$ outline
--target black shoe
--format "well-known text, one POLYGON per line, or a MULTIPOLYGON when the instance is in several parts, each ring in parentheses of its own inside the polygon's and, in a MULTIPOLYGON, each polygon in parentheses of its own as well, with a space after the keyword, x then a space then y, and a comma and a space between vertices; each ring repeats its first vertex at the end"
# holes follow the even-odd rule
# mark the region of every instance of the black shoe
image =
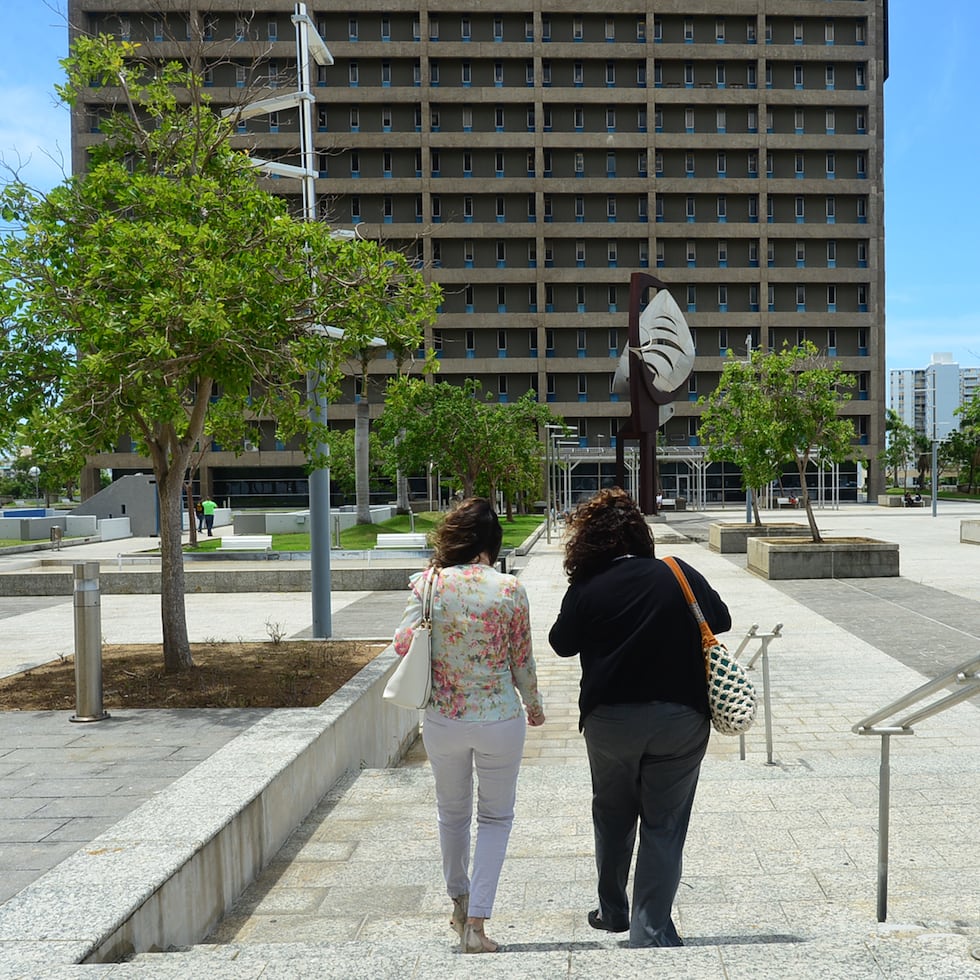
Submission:
POLYGON ((606 923, 601 917, 599 908, 589 912, 587 917, 589 925, 594 929, 616 933, 621 933, 629 931, 629 925, 618 927, 606 923))

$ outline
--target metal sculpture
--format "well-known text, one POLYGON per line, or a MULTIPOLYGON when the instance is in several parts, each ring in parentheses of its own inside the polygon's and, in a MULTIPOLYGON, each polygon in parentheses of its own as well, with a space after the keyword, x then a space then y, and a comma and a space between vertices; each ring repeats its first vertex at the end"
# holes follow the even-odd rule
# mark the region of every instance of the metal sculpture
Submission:
POLYGON ((674 413, 673 402, 693 371, 695 355, 693 338, 682 312, 662 281, 646 273, 636 272, 631 275, 627 347, 621 356, 613 382, 613 391, 620 395, 629 395, 631 414, 617 434, 616 459, 617 482, 625 486, 624 441, 634 440, 639 442, 639 489, 636 502, 644 514, 656 514, 657 463, 656 448, 656 432, 674 413), (644 291, 649 288, 657 289, 656 293, 641 314, 640 307, 644 291))

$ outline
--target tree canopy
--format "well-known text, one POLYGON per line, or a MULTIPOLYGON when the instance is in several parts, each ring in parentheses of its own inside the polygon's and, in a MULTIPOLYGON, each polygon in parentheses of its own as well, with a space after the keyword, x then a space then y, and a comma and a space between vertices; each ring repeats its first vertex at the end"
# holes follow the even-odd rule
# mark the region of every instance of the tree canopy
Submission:
POLYGON ((468 378, 462 386, 446 382, 428 383, 420 379, 398 378, 389 383, 384 413, 378 423, 379 436, 391 445, 400 467, 406 470, 426 470, 430 464, 452 479, 465 498, 481 492, 493 500, 499 490, 504 494, 509 510, 515 497, 540 494, 543 447, 538 437, 538 426, 559 420, 529 392, 513 403, 500 403, 483 396, 480 381, 468 378))
POLYGON ((229 125, 209 107, 201 79, 178 64, 149 68, 131 60, 134 46, 104 38, 79 40, 64 65, 69 80, 58 91, 70 103, 90 84, 101 83, 111 110, 101 125, 106 139, 92 149, 89 169, 43 195, 14 180, 2 190, 0 209, 10 228, 0 239, 0 430, 10 430, 29 417, 38 443, 63 442, 84 456, 111 449, 120 435, 130 433, 152 461, 161 502, 162 602, 165 665, 174 671, 191 665, 184 613, 179 500, 191 453, 208 431, 226 446, 241 445, 255 418, 275 418, 280 439, 300 438, 311 452, 323 434, 307 412, 304 378, 315 369, 329 398, 337 393, 342 364, 376 335, 419 346, 425 323, 434 316, 439 294, 403 256, 369 241, 335 239, 325 224, 295 219, 282 199, 260 190, 253 165, 228 145, 229 125), (319 325, 342 326, 344 339, 329 338, 319 325))
POLYGON ((838 415, 839 408, 851 397, 848 391, 856 381, 831 360, 819 357, 815 344, 807 343, 775 352, 753 351, 748 361, 727 360, 717 389, 700 403, 705 405, 699 433, 711 459, 729 459, 743 466, 743 478, 749 487, 763 485, 776 478, 785 464, 795 464, 800 480, 801 496, 814 542, 821 541, 807 487, 807 471, 811 462, 837 463, 860 455, 854 443, 855 431, 850 419, 838 415))

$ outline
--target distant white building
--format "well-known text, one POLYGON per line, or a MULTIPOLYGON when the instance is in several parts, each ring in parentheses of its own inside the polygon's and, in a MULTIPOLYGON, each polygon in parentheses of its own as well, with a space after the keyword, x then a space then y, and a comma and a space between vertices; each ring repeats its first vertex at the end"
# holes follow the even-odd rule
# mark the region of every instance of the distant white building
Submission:
POLYGON ((942 441, 959 426, 959 418, 954 411, 972 398, 980 385, 980 367, 960 368, 950 352, 933 353, 929 366, 923 369, 890 370, 890 391, 889 406, 908 425, 928 438, 942 441))

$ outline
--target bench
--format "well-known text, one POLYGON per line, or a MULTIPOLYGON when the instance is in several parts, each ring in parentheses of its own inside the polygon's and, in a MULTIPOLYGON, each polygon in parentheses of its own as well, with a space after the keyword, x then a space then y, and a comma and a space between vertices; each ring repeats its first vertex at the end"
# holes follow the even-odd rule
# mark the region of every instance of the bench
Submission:
POLYGON ((252 535, 225 535, 220 538, 219 550, 269 550, 272 546, 272 534, 254 534, 252 535))
POLYGON ((660 501, 657 505, 658 510, 661 509, 675 509, 676 500, 670 499, 665 498, 660 501))
POLYGON ((777 509, 794 509, 798 507, 799 503, 798 499, 795 499, 787 497, 778 497, 776 501, 777 509))
POLYGON ((375 547, 379 549, 401 549, 418 550, 428 548, 426 533, 378 533, 375 547))

